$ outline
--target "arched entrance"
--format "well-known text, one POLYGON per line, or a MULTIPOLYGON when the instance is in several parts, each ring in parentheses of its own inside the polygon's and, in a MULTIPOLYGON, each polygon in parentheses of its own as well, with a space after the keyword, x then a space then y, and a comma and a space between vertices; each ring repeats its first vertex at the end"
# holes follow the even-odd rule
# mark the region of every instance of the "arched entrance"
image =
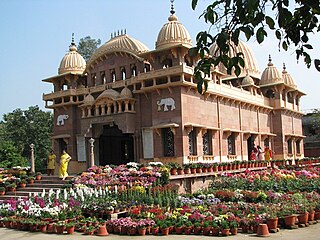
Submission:
POLYGON ((103 127, 103 131, 99 139, 99 165, 109 165, 111 164, 116 165, 125 164, 134 161, 134 149, 133 138, 132 134, 125 134, 120 130, 119 130, 118 126, 113 126, 105 125, 103 127))

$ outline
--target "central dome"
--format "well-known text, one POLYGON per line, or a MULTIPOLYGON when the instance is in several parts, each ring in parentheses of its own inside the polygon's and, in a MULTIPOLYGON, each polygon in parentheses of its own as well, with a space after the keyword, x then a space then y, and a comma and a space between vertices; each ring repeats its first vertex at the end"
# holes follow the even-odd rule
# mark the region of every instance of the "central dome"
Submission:
POLYGON ((126 34, 123 34, 112 38, 96 50, 89 60, 88 65, 89 66, 95 62, 97 60, 103 56, 114 52, 124 52, 132 55, 138 58, 139 58, 138 55, 145 52, 148 52, 149 50, 144 44, 137 40, 131 37, 126 34))
MULTIPOLYGON (((253 53, 249 47, 243 42, 240 39, 237 47, 233 42, 230 45, 229 57, 231 58, 237 56, 237 53, 243 53, 243 58, 245 63, 244 68, 241 69, 241 73, 239 77, 245 77, 247 74, 252 77, 260 79, 260 71, 257 62, 253 53)), ((218 57, 219 55, 218 47, 216 43, 215 43, 211 46, 210 50, 210 54, 214 57, 218 57)), ((218 66, 220 72, 227 74, 227 70, 222 63, 218 66)), ((233 73, 232 77, 235 77, 234 73, 233 73)), ((227 78, 229 78, 228 75, 227 78)))
POLYGON ((175 14, 174 16, 174 11, 171 12, 171 16, 169 16, 168 21, 161 29, 158 35, 156 43, 156 49, 163 49, 172 47, 176 45, 181 44, 189 48, 193 47, 192 46, 192 41, 189 33, 183 25, 179 22, 178 23, 178 19, 175 14))

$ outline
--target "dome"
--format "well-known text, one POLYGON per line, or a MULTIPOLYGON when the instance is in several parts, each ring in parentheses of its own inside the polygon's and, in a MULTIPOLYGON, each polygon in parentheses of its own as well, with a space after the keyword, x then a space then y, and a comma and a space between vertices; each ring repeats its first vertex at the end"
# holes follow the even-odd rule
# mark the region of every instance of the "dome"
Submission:
POLYGON ((77 49, 73 39, 72 38, 72 42, 69 48, 69 52, 65 54, 65 55, 61 61, 60 64, 58 71, 58 74, 61 74, 69 72, 81 74, 83 73, 86 67, 86 63, 84 59, 77 51, 77 49))
POLYGON ((94 97, 90 94, 89 94, 84 98, 83 105, 88 106, 89 106, 93 105, 95 101, 94 97))
POLYGON ((280 73, 276 67, 274 66, 273 65, 271 58, 271 56, 269 56, 269 62, 266 69, 263 72, 261 76, 260 85, 260 86, 267 85, 271 85, 281 83, 283 83, 283 81, 280 73))
POLYGON ((129 88, 125 87, 126 88, 123 88, 120 94, 120 97, 123 98, 132 98, 133 96, 131 90, 129 88))
POLYGON ((95 61, 100 59, 101 57, 114 52, 125 52, 134 56, 138 58, 138 55, 145 52, 148 52, 149 50, 144 44, 126 34, 121 34, 123 35, 116 36, 112 38, 107 42, 97 49, 91 57, 88 62, 88 66, 89 66, 95 62, 95 61))
POLYGON ((286 70, 285 63, 283 66, 282 76, 282 80, 283 78, 284 83, 293 88, 297 88, 297 86, 293 78, 292 77, 286 70))
POLYGON ((183 25, 179 22, 178 23, 178 19, 174 13, 173 9, 172 7, 171 14, 168 19, 168 21, 161 29, 158 35, 156 43, 156 49, 163 49, 172 47, 178 44, 181 44, 189 48, 193 47, 192 46, 192 41, 189 33, 183 25))
MULTIPOLYGON (((237 47, 232 41, 230 46, 229 57, 231 58, 237 56, 237 53, 243 53, 243 57, 245 64, 244 68, 241 68, 241 72, 239 76, 237 77, 245 77, 246 75, 247 74, 252 77, 256 78, 260 78, 260 71, 255 57, 253 53, 249 47, 243 41, 239 40, 238 45, 237 47)), ((218 57, 219 55, 218 47, 216 43, 214 43, 210 48, 210 54, 214 57, 218 57)), ((223 73, 227 74, 227 71, 224 65, 222 63, 220 64, 219 65, 219 71, 223 73)), ((232 77, 236 77, 234 73, 232 73, 232 77)))
POLYGON ((253 78, 247 74, 244 78, 243 77, 242 84, 240 85, 244 86, 248 86, 255 85, 253 78))
POLYGON ((108 89, 104 91, 97 97, 97 101, 98 100, 105 98, 110 98, 114 100, 115 99, 119 97, 121 95, 118 92, 112 89, 108 89))

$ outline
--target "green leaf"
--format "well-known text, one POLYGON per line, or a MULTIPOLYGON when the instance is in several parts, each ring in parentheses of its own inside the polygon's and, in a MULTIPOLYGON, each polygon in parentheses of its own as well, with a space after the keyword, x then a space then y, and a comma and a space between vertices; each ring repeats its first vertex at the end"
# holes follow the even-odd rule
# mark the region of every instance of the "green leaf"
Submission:
POLYGON ((193 10, 195 10, 196 6, 197 6, 198 0, 192 0, 192 1, 191 5, 193 10))
POLYGON ((315 67, 320 73, 320 60, 319 59, 315 59, 314 62, 315 67))
POLYGON ((313 47, 309 44, 304 44, 303 46, 308 49, 313 49, 313 47))
POLYGON ((264 37, 268 35, 267 34, 263 27, 261 27, 257 30, 256 35, 256 37, 259 44, 263 42, 264 41, 264 37))
POLYGON ((282 47, 286 52, 288 48, 288 47, 287 43, 284 41, 283 40, 282 47))
POLYGON ((268 23, 269 28, 273 30, 274 28, 275 30, 275 23, 273 19, 271 17, 267 16, 265 17, 266 21, 267 25, 268 23))
POLYGON ((275 34, 278 40, 279 39, 280 41, 281 37, 281 33, 280 30, 276 30, 275 34))
POLYGON ((308 42, 309 39, 307 35, 305 33, 301 38, 301 39, 304 43, 308 42))

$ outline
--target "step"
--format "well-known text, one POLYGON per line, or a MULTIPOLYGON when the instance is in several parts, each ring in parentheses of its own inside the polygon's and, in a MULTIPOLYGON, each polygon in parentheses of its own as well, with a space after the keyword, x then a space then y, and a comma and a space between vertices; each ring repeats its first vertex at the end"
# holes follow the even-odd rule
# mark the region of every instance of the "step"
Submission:
POLYGON ((60 183, 48 184, 40 182, 38 183, 30 184, 26 184, 28 185, 24 188, 17 188, 17 190, 21 189, 30 188, 43 188, 41 187, 50 188, 60 188, 66 184, 62 182, 60 183))

